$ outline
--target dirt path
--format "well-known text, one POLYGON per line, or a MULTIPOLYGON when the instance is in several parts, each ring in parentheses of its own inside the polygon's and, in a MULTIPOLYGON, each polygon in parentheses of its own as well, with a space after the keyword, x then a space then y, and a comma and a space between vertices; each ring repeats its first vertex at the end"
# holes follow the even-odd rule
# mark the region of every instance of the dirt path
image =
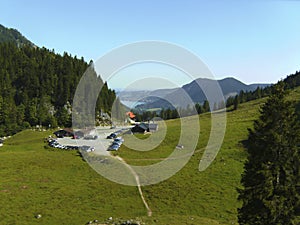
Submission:
POLYGON ((117 156, 116 157, 117 159, 124 163, 124 164, 130 171, 134 176, 136 181, 139 193, 145 207, 146 207, 148 216, 152 216, 152 211, 147 203, 143 194, 142 189, 140 183, 139 177, 137 173, 133 170, 131 166, 126 163, 121 157, 117 156))
MULTIPOLYGON (((144 205, 147 210, 147 212, 148 216, 152 216, 152 211, 146 201, 142 191, 138 174, 134 171, 130 165, 126 163, 126 161, 122 158, 118 156, 115 156, 115 158, 116 158, 124 164, 130 171, 134 176, 136 181, 139 193, 144 205)), ((155 159, 129 159, 132 160, 163 160, 166 158, 157 158, 155 159)), ((203 151, 206 147, 202 148, 201 148, 194 151, 193 154, 203 151)), ((180 156, 183 157, 190 156, 190 153, 184 156, 180 156)))

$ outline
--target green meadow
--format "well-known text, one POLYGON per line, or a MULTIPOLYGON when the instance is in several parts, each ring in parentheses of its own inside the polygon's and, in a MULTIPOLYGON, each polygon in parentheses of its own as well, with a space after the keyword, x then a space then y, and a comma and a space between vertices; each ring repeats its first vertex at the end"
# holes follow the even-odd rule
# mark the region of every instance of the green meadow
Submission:
MULTIPOLYGON (((199 119, 201 128, 200 135, 196 150, 186 166, 169 179, 154 185, 142 187, 145 198, 154 214, 149 218, 136 187, 126 186, 114 183, 96 173, 81 157, 76 151, 67 151, 49 148, 43 139, 54 131, 41 132, 28 130, 21 132, 6 140, 4 146, 0 148, 0 224, 19 224, 24 225, 45 224, 54 225, 52 224, 82 225, 91 220, 97 219, 101 222, 105 222, 109 217, 126 219, 137 218, 147 224, 175 225, 180 224, 224 224, 237 224, 237 208, 241 205, 237 200, 237 189, 240 185, 240 179, 246 155, 242 142, 247 138, 247 128, 251 128, 254 120, 259 116, 259 107, 266 99, 261 99, 241 104, 237 110, 227 112, 227 127, 223 144, 215 160, 204 172, 199 172, 198 166, 209 136, 210 128, 210 114, 200 115, 199 119), (38 214, 42 215, 41 219, 34 218, 38 214)), ((118 155, 131 165, 148 165, 161 161, 173 151, 180 133, 180 120, 170 120, 166 121, 167 131, 164 141, 152 151, 143 152, 131 150, 124 145, 120 148, 118 155)), ((289 98, 297 100, 300 96, 300 89, 296 89, 290 94, 289 98)), ((141 135, 138 139, 146 139, 150 137, 141 135)))

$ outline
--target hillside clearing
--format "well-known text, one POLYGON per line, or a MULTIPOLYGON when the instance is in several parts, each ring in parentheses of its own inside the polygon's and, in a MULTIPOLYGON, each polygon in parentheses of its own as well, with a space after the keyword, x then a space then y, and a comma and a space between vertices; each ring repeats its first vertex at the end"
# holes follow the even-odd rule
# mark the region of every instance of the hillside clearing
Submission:
MULTIPOLYGON (((0 148, 0 205, 0 220, 2 224, 50 224, 75 224, 82 225, 91 220, 96 219, 104 221, 111 216, 125 219, 139 218, 147 224, 212 224, 237 224, 237 214, 236 209, 241 205, 238 201, 236 188, 240 186, 240 178, 246 156, 241 142, 247 138, 247 128, 252 127, 252 122, 259 114, 258 110, 264 99, 239 105, 239 110, 227 113, 227 128, 225 138, 221 149, 215 161, 206 171, 199 173, 198 166, 204 148, 207 142, 210 128, 209 114, 200 115, 201 134, 196 151, 184 168, 171 178, 158 184, 143 187, 143 194, 152 211, 153 215, 149 217, 136 187, 120 185, 110 181, 97 174, 80 156, 77 152, 45 148, 46 144, 42 141, 53 131, 41 132, 27 130, 17 134, 5 141, 4 146, 0 148), (43 218, 35 219, 36 214, 41 214, 43 218)), ((160 147, 148 152, 136 152, 122 146, 118 153, 129 165, 147 165, 152 164, 168 156, 173 149, 180 129, 177 120, 171 120, 166 122, 168 129, 166 140, 162 142, 160 147)), ((290 98, 298 99, 300 91, 297 89, 291 93, 290 98)))

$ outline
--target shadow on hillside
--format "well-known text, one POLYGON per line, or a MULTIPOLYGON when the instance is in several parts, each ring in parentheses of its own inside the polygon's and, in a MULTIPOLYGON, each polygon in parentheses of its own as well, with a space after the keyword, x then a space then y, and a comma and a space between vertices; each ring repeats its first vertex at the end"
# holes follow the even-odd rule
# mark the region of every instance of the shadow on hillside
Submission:
POLYGON ((298 118, 299 121, 300 119, 300 102, 296 102, 295 104, 295 108, 296 114, 298 118))
POLYGON ((240 142, 243 147, 247 149, 249 142, 246 138, 245 140, 241 140, 240 142))

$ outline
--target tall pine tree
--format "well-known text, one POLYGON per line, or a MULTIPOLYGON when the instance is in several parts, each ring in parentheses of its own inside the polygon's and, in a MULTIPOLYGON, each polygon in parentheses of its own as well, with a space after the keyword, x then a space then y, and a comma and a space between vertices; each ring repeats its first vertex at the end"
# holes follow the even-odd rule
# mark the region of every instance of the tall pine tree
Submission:
POLYGON ((296 209, 299 204, 299 193, 297 190, 297 182, 299 182, 299 156, 300 130, 298 119, 295 113, 295 108, 291 102, 286 100, 284 86, 283 82, 279 82, 274 88, 272 94, 261 110, 261 116, 254 124, 254 129, 249 131, 247 143, 248 159, 245 165, 245 170, 242 176, 241 182, 244 187, 240 192, 239 198, 243 204, 238 213, 239 224, 244 225, 256 224, 257 225, 282 225, 299 224, 296 221, 296 209))

